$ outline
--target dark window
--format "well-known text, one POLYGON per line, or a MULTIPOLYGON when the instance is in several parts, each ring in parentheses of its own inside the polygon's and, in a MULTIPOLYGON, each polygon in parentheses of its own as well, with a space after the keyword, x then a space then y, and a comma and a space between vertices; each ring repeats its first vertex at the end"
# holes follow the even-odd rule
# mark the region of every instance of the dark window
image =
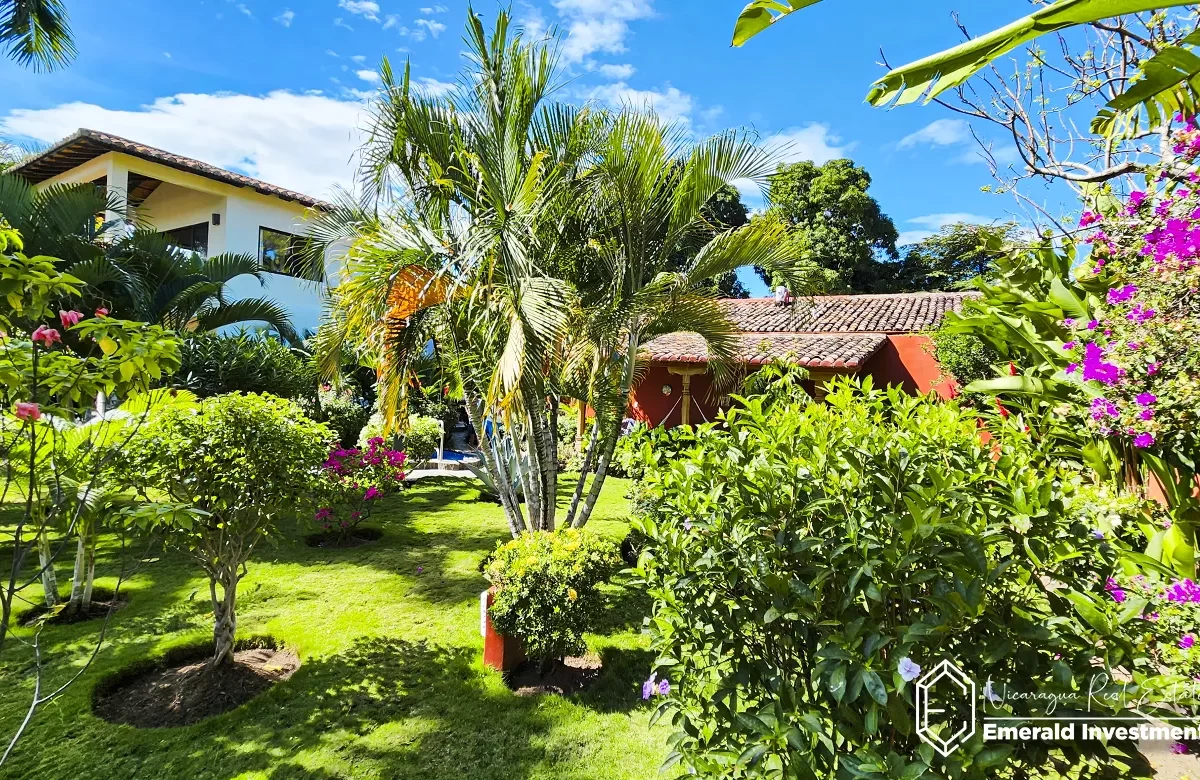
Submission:
POLYGON ((300 261, 300 251, 303 245, 304 239, 296 235, 260 226, 260 261, 265 270, 277 273, 291 275, 299 275, 300 269, 296 266, 300 261))
POLYGON ((178 228, 167 231, 163 231, 172 245, 185 250, 198 253, 207 256, 209 228, 209 222, 204 222, 193 225, 178 228))

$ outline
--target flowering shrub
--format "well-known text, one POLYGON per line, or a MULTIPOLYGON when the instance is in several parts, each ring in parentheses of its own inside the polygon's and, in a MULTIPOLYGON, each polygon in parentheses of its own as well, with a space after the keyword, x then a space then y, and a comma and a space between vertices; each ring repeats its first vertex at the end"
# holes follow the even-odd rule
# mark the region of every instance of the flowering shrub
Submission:
POLYGON ((614 542, 586 530, 569 528, 558 531, 526 533, 497 547, 484 562, 484 574, 497 590, 489 613, 497 632, 521 639, 528 657, 546 661, 586 651, 583 635, 593 624, 603 604, 603 597, 597 586, 613 575, 622 565, 614 542))
MULTIPOLYGON (((407 429, 403 434, 391 437, 389 443, 399 441, 409 459, 410 466, 427 461, 434 456, 441 439, 442 430, 436 418, 410 415, 407 429)), ((360 448, 366 447, 372 438, 384 438, 384 421, 381 413, 375 412, 371 416, 359 435, 358 444, 360 448)))
POLYGON ((386 448, 382 438, 371 438, 366 449, 335 447, 322 465, 321 495, 323 505, 316 511, 314 518, 324 533, 339 538, 348 538, 358 526, 369 517, 378 500, 401 489, 405 476, 406 453, 386 448))
POLYGON ((1200 679, 1200 648, 1195 647, 1200 634, 1200 584, 1189 578, 1166 581, 1156 575, 1136 575, 1108 579, 1104 589, 1113 603, 1141 610, 1145 618, 1137 624, 1142 631, 1139 644, 1142 656, 1155 665, 1168 670, 1189 680, 1200 679))
MULTIPOLYGON (((1044 717, 1052 692, 1063 706, 1080 707, 1094 674, 1122 665, 1134 670, 1130 693, 1159 683, 1154 671, 1138 663, 1130 637, 1141 622, 1141 613, 1115 601, 1104 588, 1118 560, 1119 546, 1095 537, 1093 505, 1105 505, 1104 497, 1092 494, 1070 503, 1083 477, 1064 460, 1045 452, 1013 421, 997 426, 987 446, 980 442, 974 413, 957 406, 837 380, 824 405, 770 402, 753 396, 727 414, 725 430, 697 427, 696 445, 676 458, 650 465, 644 481, 651 513, 637 523, 651 539, 636 572, 655 601, 649 629, 658 658, 658 679, 670 680, 665 697, 650 683, 644 692, 663 700, 659 713, 674 718, 673 755, 689 777, 1061 777, 1088 760, 1115 761, 1116 751, 1132 754, 1132 744, 987 744, 979 732, 946 760, 917 738, 912 718, 916 680, 948 658, 981 685, 990 680, 1002 695, 989 698, 988 716, 1044 717)), ((1096 716, 1120 709, 1119 697, 1091 703, 1096 716)))
MULTIPOLYGON (((1200 451, 1200 262, 1200 176, 1194 170, 1183 179, 1159 177, 1152 190, 1133 192, 1123 206, 1106 214, 1085 211, 1079 225, 1096 229, 1087 239, 1092 245, 1090 263, 1081 273, 1100 284, 1095 307, 1063 322, 1070 334, 1061 346, 1068 360, 1067 375, 1086 386, 1092 397, 1083 415, 1086 424, 1099 435, 1125 438, 1134 448, 1181 452, 1191 455, 1200 451)), ((1190 164, 1197 159, 1194 126, 1176 134, 1176 153, 1190 164)))

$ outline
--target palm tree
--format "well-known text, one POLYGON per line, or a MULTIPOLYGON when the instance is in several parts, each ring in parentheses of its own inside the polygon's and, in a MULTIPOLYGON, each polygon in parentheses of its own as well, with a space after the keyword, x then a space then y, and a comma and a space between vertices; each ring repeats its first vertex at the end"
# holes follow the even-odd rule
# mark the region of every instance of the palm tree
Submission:
POLYGON ((793 271, 797 263, 780 230, 756 225, 716 234, 680 272, 676 249, 708 225, 700 213, 713 194, 737 178, 764 179, 774 162, 744 136, 730 132, 691 148, 682 131, 636 110, 613 115, 550 101, 555 62, 549 47, 510 35, 508 15, 501 12, 489 37, 476 15, 469 16, 468 42, 473 65, 450 96, 428 96, 411 87, 407 68, 398 82, 385 61, 362 161, 362 198, 344 196, 312 225, 318 259, 328 244, 351 242, 317 354, 335 356, 351 349, 379 369, 381 406, 393 421, 403 418, 404 399, 416 360, 431 343, 461 392, 513 533, 554 528, 557 499, 555 420, 560 396, 583 399, 599 412, 588 455, 600 464, 588 498, 581 502, 587 470, 576 487, 572 523, 585 524, 605 476, 644 340, 659 334, 688 329, 706 337, 719 366, 733 358, 733 327, 717 304, 711 279, 745 263, 793 271), (514 475, 502 455, 511 443, 519 454, 514 475), (513 484, 520 485, 527 503, 519 503, 513 484), (490 418, 498 435, 488 437, 490 418))
POLYGON ((114 224, 98 216, 108 212, 124 213, 125 208, 120 196, 90 184, 56 184, 39 192, 20 176, 0 174, 0 214, 22 234, 27 254, 42 254, 63 260, 63 270, 85 282, 85 302, 94 307, 103 306, 122 318, 159 324, 182 332, 207 331, 234 324, 263 322, 291 343, 298 339, 286 308, 266 297, 230 300, 227 285, 235 278, 249 274, 265 285, 266 271, 254 256, 247 254, 224 254, 207 258, 172 247, 166 236, 148 228, 114 224))
POLYGON ((37 70, 51 70, 65 65, 74 58, 76 51, 65 8, 61 0, 0 0, 0 46, 4 47, 10 57, 22 65, 37 70))

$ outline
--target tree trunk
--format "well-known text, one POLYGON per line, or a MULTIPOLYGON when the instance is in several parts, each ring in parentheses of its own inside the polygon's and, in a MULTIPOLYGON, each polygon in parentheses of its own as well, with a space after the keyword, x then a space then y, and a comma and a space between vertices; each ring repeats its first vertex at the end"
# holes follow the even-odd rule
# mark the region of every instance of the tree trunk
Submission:
POLYGON ((583 527, 590 517, 603 485, 609 464, 619 436, 633 378, 638 346, 638 336, 635 329, 631 329, 628 339, 619 400, 620 406, 615 417, 615 424, 608 436, 601 438, 604 444, 595 479, 588 494, 587 498, 578 516, 574 519, 573 527, 583 527))
POLYGON ((575 488, 571 503, 564 521, 564 526, 572 526, 577 511, 581 500, 597 447, 599 438, 599 416, 594 420, 581 468, 581 473, 575 488))
POLYGON ((558 462, 558 417, 560 402, 558 396, 552 396, 549 400, 549 408, 545 422, 546 436, 542 439, 546 442, 544 457, 548 465, 546 492, 545 500, 547 505, 547 530, 554 530, 556 521, 559 467, 558 462))
POLYGON ((90 610, 93 593, 95 566, 96 537, 94 533, 89 533, 88 538, 85 566, 84 585, 81 605, 82 609, 86 612, 90 610))
POLYGON ((67 609, 68 612, 75 612, 80 609, 83 597, 86 562, 86 542, 84 534, 80 533, 77 537, 77 548, 74 563, 71 588, 67 609))
POLYGON ((225 567, 220 570, 217 579, 210 579, 210 591, 214 612, 214 655, 209 668, 215 668, 224 663, 232 662, 236 632, 236 593, 238 578, 236 571, 225 567), (223 591, 219 599, 217 593, 218 583, 223 591))
POLYGON ((53 566, 53 557, 51 552, 47 529, 43 526, 39 531, 37 544, 39 559, 39 564, 41 568, 41 579, 44 591, 46 607, 51 608, 58 604, 58 595, 57 582, 53 566))

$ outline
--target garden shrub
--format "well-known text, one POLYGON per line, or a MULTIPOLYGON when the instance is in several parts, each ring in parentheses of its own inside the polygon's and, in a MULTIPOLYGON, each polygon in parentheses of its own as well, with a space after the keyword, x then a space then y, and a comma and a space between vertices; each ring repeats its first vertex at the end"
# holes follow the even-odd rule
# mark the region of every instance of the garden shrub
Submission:
POLYGON ((406 453, 386 448, 383 438, 371 438, 366 449, 335 447, 322 465, 318 488, 321 504, 313 517, 325 534, 339 540, 344 540, 352 536, 361 523, 368 519, 379 500, 402 489, 405 476, 404 466, 406 459, 406 453))
MULTIPOLYGON (((1073 516, 1066 503, 1080 476, 1066 462, 1043 455, 1018 425, 997 429, 990 444, 980 444, 974 415, 956 405, 836 380, 825 404, 773 403, 750 397, 728 413, 725 432, 700 425, 694 446, 674 458, 657 457, 643 480, 650 512, 634 524, 651 538, 635 572, 655 601, 649 629, 659 658, 645 695, 666 694, 661 713, 674 713, 673 760, 698 777, 1056 777, 1086 761, 1137 764, 1130 743, 983 743, 982 730, 945 760, 918 739, 913 726, 914 680, 944 659, 954 662, 982 687, 988 680, 1007 695, 986 711, 997 716, 1044 716, 1048 693, 1061 694, 1060 710, 1083 705, 1093 676, 1123 664, 1134 676, 1126 695, 1166 683, 1140 658, 1129 638, 1142 627, 1145 600, 1118 601, 1106 587, 1121 550, 1073 516)), ((1087 702, 1094 715, 1110 714, 1122 706, 1116 699, 1087 702)))
POLYGON ((322 392, 320 412, 314 416, 328 425, 336 434, 340 443, 345 447, 349 447, 360 441, 360 437, 371 416, 371 408, 356 397, 340 394, 322 392))
POLYGON ((403 449, 408 459, 409 468, 429 460, 436 454, 438 445, 441 441, 442 432, 437 419, 413 415, 409 417, 408 429, 403 432, 397 432, 388 436, 384 435, 384 421, 381 413, 375 412, 371 416, 359 435, 358 445, 361 450, 369 446, 369 441, 374 438, 382 438, 393 448, 403 449))
POLYGON ((484 574, 497 590, 489 613, 497 632, 520 639, 529 657, 545 661, 585 652, 583 634, 593 626, 603 606, 603 597, 597 586, 619 570, 621 563, 615 542, 582 529, 563 529, 555 532, 529 532, 498 546, 484 563, 484 574))
POLYGON ((189 336, 183 343, 180 367, 172 381, 173 386, 190 390, 201 398, 232 392, 267 393, 290 399, 313 399, 317 391, 316 373, 310 359, 273 337, 261 337, 245 330, 234 334, 198 333, 189 336))
POLYGON ((232 393, 203 400, 197 409, 169 407, 152 415, 131 443, 125 470, 127 478, 148 493, 166 494, 173 501, 199 510, 199 514, 163 516, 159 520, 170 523, 166 540, 188 552, 200 564, 210 580, 214 620, 214 665, 230 659, 235 640, 237 586, 257 545, 274 532, 279 518, 292 515, 314 499, 315 477, 334 437, 329 427, 305 417, 295 403, 270 395, 232 393))

